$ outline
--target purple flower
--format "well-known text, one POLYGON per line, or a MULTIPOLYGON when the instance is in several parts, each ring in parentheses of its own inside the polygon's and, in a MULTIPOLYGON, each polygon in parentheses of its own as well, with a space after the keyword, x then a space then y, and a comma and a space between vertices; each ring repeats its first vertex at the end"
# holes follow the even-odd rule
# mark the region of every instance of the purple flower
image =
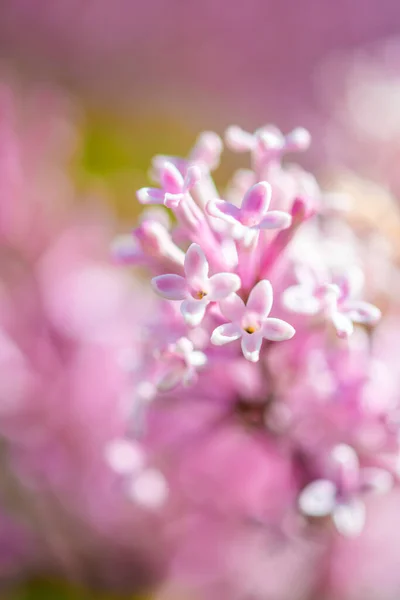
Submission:
POLYGON ((360 469, 357 456, 353 449, 345 444, 341 444, 333 449, 331 459, 334 464, 334 480, 326 479, 319 479, 312 482, 305 487, 299 497, 299 507, 304 514, 310 517, 322 517, 331 516, 338 531, 344 535, 350 537, 359 535, 364 527, 366 517, 365 512, 365 506, 361 496, 370 490, 381 493, 387 493, 393 485, 393 479, 390 473, 386 470, 374 467, 367 467, 360 469))
POLYGON ((282 298, 282 302, 288 310, 306 315, 314 315, 321 314, 333 324, 339 337, 348 338, 354 331, 353 323, 368 324, 375 324, 380 319, 381 313, 377 307, 367 302, 352 298, 358 293, 354 286, 355 278, 350 274, 338 279, 337 283, 319 283, 317 277, 308 269, 298 269, 300 283, 286 289, 282 298))
POLYGON ((182 300, 181 311, 186 323, 193 327, 200 324, 204 316, 206 309, 210 302, 214 302, 222 300, 240 288, 241 283, 238 275, 231 273, 218 273, 209 277, 209 264, 201 248, 196 244, 192 244, 186 252, 184 263, 185 276, 173 274, 161 275, 152 279, 153 288, 158 294, 169 300, 182 300))
POLYGON ((252 239, 257 231, 265 229, 284 229, 290 226, 291 222, 291 216, 287 213, 280 211, 268 211, 271 198, 271 186, 266 182, 260 182, 250 188, 245 195, 240 208, 230 203, 223 200, 211 200, 207 205, 207 212, 211 215, 239 228, 240 235, 252 239))
POLYGON ((161 373, 157 382, 157 388, 161 391, 167 391, 172 389, 182 382, 185 386, 194 384, 197 378, 197 369, 205 366, 207 359, 206 355, 202 352, 194 349, 194 345, 189 339, 182 337, 168 347, 167 350, 160 354, 160 359, 162 363, 161 373))
POLYGON ((222 315, 231 321, 218 327, 212 332, 211 342, 216 345, 223 345, 241 338, 241 345, 244 357, 251 362, 259 361, 259 355, 263 339, 274 341, 282 341, 290 339, 295 333, 294 328, 284 320, 269 317, 273 302, 273 291, 270 281, 262 280, 251 290, 246 306, 238 294, 233 294, 225 300, 220 302, 220 307, 222 315))
POLYGON ((169 208, 174 208, 178 207, 180 203, 187 193, 194 187, 201 177, 201 172, 197 166, 192 166, 188 168, 184 178, 177 167, 171 162, 164 162, 160 170, 161 189, 148 187, 140 189, 137 193, 138 200, 143 204, 163 204, 169 208))

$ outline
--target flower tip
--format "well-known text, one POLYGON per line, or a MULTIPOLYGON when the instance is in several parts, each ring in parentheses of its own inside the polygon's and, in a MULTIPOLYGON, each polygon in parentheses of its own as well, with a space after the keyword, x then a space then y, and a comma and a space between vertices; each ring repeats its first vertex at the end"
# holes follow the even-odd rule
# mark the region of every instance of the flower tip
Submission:
POLYGON ((149 191, 149 187, 145 187, 140 189, 136 191, 136 196, 138 200, 141 204, 148 204, 150 200, 149 191))
POLYGON ((293 202, 291 210, 292 220, 297 223, 300 223, 312 217, 316 213, 315 208, 312 204, 311 200, 308 198, 297 196, 293 202))
POLYGON ((308 149, 311 143, 311 136, 310 132, 306 129, 301 127, 297 127, 287 137, 288 144, 292 149, 302 151, 308 149))

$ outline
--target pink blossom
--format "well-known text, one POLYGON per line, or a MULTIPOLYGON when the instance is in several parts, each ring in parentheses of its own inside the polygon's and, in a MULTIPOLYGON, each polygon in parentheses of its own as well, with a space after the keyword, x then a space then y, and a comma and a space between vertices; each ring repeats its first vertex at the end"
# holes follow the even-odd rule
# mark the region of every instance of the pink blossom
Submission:
POLYGON ((331 515, 335 525, 339 532, 350 537, 359 535, 364 528, 366 516, 365 511, 365 506, 361 498, 362 494, 368 491, 374 491, 382 493, 387 493, 393 485, 393 479, 388 471, 374 467, 367 467, 360 469, 357 456, 353 449, 345 444, 341 444, 332 451, 331 458, 335 468, 333 474, 336 480, 322 479, 316 480, 307 485, 299 496, 299 506, 304 514, 311 517, 323 517, 331 515))
POLYGON ((264 229, 283 229, 289 227, 291 223, 291 216, 285 212, 279 211, 268 211, 271 197, 271 186, 266 182, 260 182, 250 188, 244 197, 240 208, 228 202, 221 200, 212 200, 207 205, 207 211, 212 216, 223 220, 233 225, 240 227, 240 232, 242 236, 251 234, 264 229))
POLYGON ((339 337, 347 337, 353 333, 353 323, 374 324, 380 319, 381 313, 377 307, 367 302, 353 298, 357 291, 352 284, 353 277, 349 274, 339 279, 337 283, 320 283, 311 271, 304 269, 298 271, 301 281, 298 285, 292 286, 286 289, 283 296, 283 302, 286 308, 292 311, 307 315, 321 314, 333 324, 339 337))
POLYGON ((243 353, 246 359, 256 363, 259 359, 259 355, 263 339, 274 341, 281 341, 289 339, 295 334, 294 328, 286 322, 276 318, 269 317, 273 302, 273 291, 270 281, 262 280, 251 290, 246 306, 238 294, 233 294, 225 300, 220 302, 220 309, 225 318, 230 319, 230 322, 216 328, 213 332, 211 340, 214 345, 223 345, 241 338, 241 345, 243 353))
POLYGON ((195 166, 190 166, 184 178, 174 164, 170 162, 165 162, 162 166, 160 176, 162 188, 142 188, 137 193, 138 200, 144 204, 163 204, 170 208, 176 208, 185 196, 197 183, 201 176, 199 169, 195 166))
POLYGON ((192 244, 186 253, 184 264, 185 276, 171 274, 163 275, 153 278, 152 283, 153 287, 158 294, 170 300, 182 300, 181 310, 186 322, 192 326, 199 325, 203 319, 207 306, 212 302, 220 301, 240 288, 240 279, 236 274, 228 273, 218 273, 209 277, 209 264, 201 248, 196 244, 192 244))

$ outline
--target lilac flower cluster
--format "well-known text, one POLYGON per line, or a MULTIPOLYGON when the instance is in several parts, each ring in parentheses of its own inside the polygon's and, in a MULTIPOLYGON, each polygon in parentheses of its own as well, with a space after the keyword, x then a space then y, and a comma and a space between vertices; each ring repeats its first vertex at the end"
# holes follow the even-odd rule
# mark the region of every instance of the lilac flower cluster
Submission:
MULTIPOLYGON (((213 132, 202 133, 188 159, 157 155, 153 162, 152 176, 159 186, 140 189, 136 196, 146 208, 134 233, 117 240, 113 253, 120 262, 141 266, 150 272, 152 288, 162 299, 142 332, 142 359, 131 365, 136 384, 131 424, 137 439, 115 441, 110 464, 130 479, 130 489, 137 487, 137 455, 141 445, 152 448, 152 416, 169 404, 201 402, 221 404, 223 414, 239 415, 245 427, 251 414, 251 424, 285 461, 291 474, 290 499, 285 509, 298 521, 331 518, 338 531, 350 537, 361 532, 365 519, 364 495, 369 492, 389 490, 394 484, 398 449, 397 406, 393 397, 379 403, 369 401, 374 364, 374 327, 382 317, 379 308, 363 299, 362 292, 374 296, 374 289, 365 285, 366 252, 364 242, 353 233, 340 210, 345 203, 323 193, 312 175, 287 162, 285 154, 306 150, 311 140, 307 131, 299 127, 286 136, 270 125, 251 134, 236 127, 229 128, 224 141, 235 152, 250 152, 251 168, 237 171, 222 198, 210 174, 219 164, 223 141, 213 132)), ((130 495, 137 499, 147 497, 151 506, 168 501, 168 466, 162 486, 163 457, 158 478, 151 468, 147 489, 130 495)))

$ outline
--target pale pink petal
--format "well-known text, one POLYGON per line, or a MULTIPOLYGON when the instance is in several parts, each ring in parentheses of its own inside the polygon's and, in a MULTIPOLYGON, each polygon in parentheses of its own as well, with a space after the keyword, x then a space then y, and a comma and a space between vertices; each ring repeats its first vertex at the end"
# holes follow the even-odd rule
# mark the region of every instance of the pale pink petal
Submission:
POLYGON ((361 491, 366 492, 372 492, 380 494, 386 493, 390 491, 394 484, 394 479, 391 473, 381 468, 375 467, 366 467, 361 470, 360 478, 361 480, 361 491))
POLYGON ((298 127, 293 130, 286 136, 286 150, 299 150, 303 151, 308 149, 311 143, 311 136, 309 131, 302 127, 298 127))
POLYGON ((151 280, 151 284, 156 293, 165 298, 171 300, 183 300, 187 294, 187 283, 184 277, 174 274, 166 274, 155 277, 151 280))
POLYGON ((333 521, 339 533, 346 537, 357 537, 362 531, 364 527, 366 518, 366 512, 364 503, 356 497, 347 502, 338 504, 333 511, 333 521))
POLYGON ((155 469, 146 469, 136 477, 132 479, 131 483, 128 488, 128 495, 132 500, 145 508, 153 510, 162 507, 167 499, 168 495, 168 487, 164 477, 160 472, 155 469))
POLYGON ((333 324, 336 330, 338 337, 345 338, 349 337, 353 333, 354 329, 353 324, 350 318, 344 314, 339 312, 335 312, 331 318, 333 324))
POLYGON ((241 281, 239 276, 235 274, 231 273, 219 273, 212 276, 209 280, 209 288, 208 301, 216 301, 221 300, 228 297, 232 293, 237 291, 241 286, 241 281))
POLYGON ((206 365, 207 363, 207 355, 200 351, 192 351, 188 357, 188 361, 191 366, 196 367, 202 367, 206 365))
POLYGON ((270 281, 266 280, 259 281, 251 291, 247 303, 247 311, 254 313, 262 319, 266 318, 269 314, 271 310, 273 302, 273 290, 270 281))
POLYGON ((260 222, 267 211, 270 203, 271 195, 271 186, 266 182, 259 182, 250 188, 246 193, 243 199, 241 207, 241 221, 247 225, 255 225, 260 222))
POLYGON ((134 443, 126 439, 116 439, 108 444, 105 449, 105 458, 110 467, 117 473, 121 475, 130 474, 140 469, 144 463, 144 457, 143 452, 137 443, 134 443))
POLYGON ((208 302, 200 300, 191 299, 187 299, 182 302, 181 307, 181 312, 184 319, 187 324, 192 327, 195 327, 199 325, 203 319, 208 302))
POLYGON ((283 306, 288 310, 302 314, 313 315, 317 314, 322 309, 320 300, 314 296, 309 288, 303 285, 296 285, 288 288, 282 293, 281 299, 283 306))
POLYGON ((258 333, 248 334, 244 333, 241 342, 241 346, 244 357, 248 360, 252 362, 257 362, 259 359, 259 353, 261 348, 262 342, 262 336, 258 333))
POLYGON ((175 351, 181 354, 181 355, 188 356, 193 352, 194 346, 192 342, 186 337, 180 337, 175 343, 175 351))
POLYGON ((182 360, 171 361, 168 369, 161 374, 157 382, 157 390, 164 392, 169 391, 173 389, 179 385, 182 381, 184 377, 186 372, 186 368, 182 360))
POLYGON ((282 211, 270 211, 260 222, 256 228, 263 229, 285 229, 289 227, 292 222, 292 218, 290 214, 282 211))
POLYGON ((373 324, 379 321, 381 315, 381 311, 375 306, 367 302, 361 301, 347 301, 345 304, 341 305, 341 312, 354 322, 358 323, 369 324, 373 324))
POLYGON ((209 215, 214 217, 219 218, 233 225, 237 224, 240 220, 241 213, 239 208, 232 204, 223 200, 210 200, 206 206, 206 210, 209 215))
POLYGON ((337 489, 333 482, 325 479, 321 479, 312 482, 305 487, 300 494, 298 501, 299 508, 304 515, 311 517, 323 517, 331 514, 335 507, 337 489))
POLYGON ((295 330, 292 325, 283 320, 275 318, 268 318, 264 323, 262 329, 262 333, 263 337, 271 341, 283 341, 291 339, 295 335, 295 330))
POLYGON ((332 466, 334 470, 335 480, 340 480, 341 490, 347 493, 353 493, 358 490, 360 479, 359 460, 356 452, 352 447, 345 443, 341 443, 334 447, 331 453, 332 466))
POLYGON ((211 338, 211 342, 215 345, 223 345, 231 342, 241 338, 242 332, 238 324, 232 323, 226 323, 216 328, 213 332, 211 338))
POLYGON ((141 204, 154 204, 158 205, 164 203, 165 193, 162 189, 146 187, 138 190, 136 194, 137 198, 141 204))
POLYGON ((192 189, 201 179, 202 175, 201 170, 198 166, 194 165, 193 165, 188 168, 185 178, 184 183, 184 191, 188 191, 192 189))
POLYGON ((222 313, 224 317, 231 321, 240 321, 244 315, 246 308, 244 303, 242 299, 235 293, 229 296, 225 300, 220 301, 219 306, 222 313))
POLYGON ((172 193, 166 192, 164 198, 164 205, 168 208, 173 209, 177 208, 183 199, 184 199, 185 195, 184 193, 172 193))
POLYGON ((184 184, 184 181, 182 175, 178 169, 174 164, 170 162, 166 162, 163 166, 161 173, 161 184, 165 191, 172 194, 176 194, 182 192, 184 184))
POLYGON ((210 131, 203 131, 198 137, 195 145, 190 154, 190 161, 197 162, 207 166, 211 171, 218 167, 223 146, 221 138, 214 132, 210 131))
POLYGON ((225 135, 225 141, 227 146, 232 150, 238 152, 245 152, 250 150, 254 148, 255 143, 255 139, 254 135, 247 132, 237 126, 231 126, 226 129, 225 135))
POLYGON ((185 272, 188 282, 195 281, 197 285, 202 282, 206 281, 208 277, 209 266, 206 258, 202 250, 199 245, 193 243, 188 249, 185 256, 184 267, 185 272))
POLYGON ((186 387, 189 387, 193 385, 197 382, 198 378, 198 374, 195 368, 191 367, 189 367, 186 371, 182 380, 182 385, 186 387))

